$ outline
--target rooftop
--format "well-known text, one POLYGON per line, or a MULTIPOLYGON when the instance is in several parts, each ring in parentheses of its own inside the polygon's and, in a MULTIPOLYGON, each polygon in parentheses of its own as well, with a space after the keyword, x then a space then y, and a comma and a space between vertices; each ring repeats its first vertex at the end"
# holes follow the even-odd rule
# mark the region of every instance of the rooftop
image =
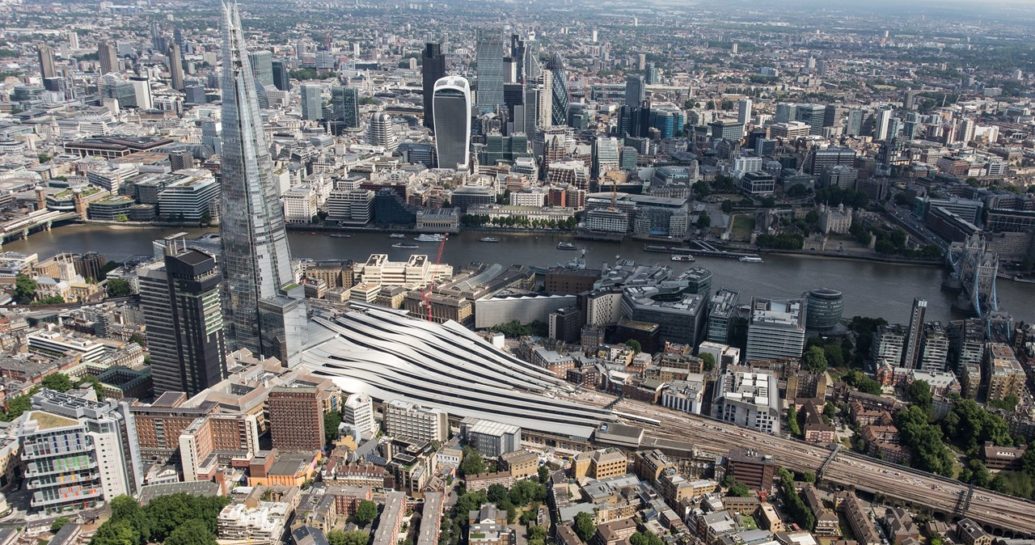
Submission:
POLYGON ((57 415, 43 411, 33 411, 28 414, 27 419, 36 423, 40 431, 44 431, 53 429, 79 426, 79 420, 57 415))

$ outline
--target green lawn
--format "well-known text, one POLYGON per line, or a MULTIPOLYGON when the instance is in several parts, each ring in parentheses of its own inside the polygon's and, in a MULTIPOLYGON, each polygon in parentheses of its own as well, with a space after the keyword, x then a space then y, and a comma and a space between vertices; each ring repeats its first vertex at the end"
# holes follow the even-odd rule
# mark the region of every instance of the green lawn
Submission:
POLYGON ((739 214, 734 216, 733 221, 731 237, 735 240, 749 240, 752 232, 755 226, 755 220, 753 215, 745 215, 739 214))

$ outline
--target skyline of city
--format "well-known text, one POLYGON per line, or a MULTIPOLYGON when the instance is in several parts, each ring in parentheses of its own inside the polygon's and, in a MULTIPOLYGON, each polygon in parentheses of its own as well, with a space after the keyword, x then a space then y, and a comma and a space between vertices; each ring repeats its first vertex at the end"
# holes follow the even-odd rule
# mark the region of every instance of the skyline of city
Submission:
POLYGON ((354 1, 100 3, 0 1, 0 402, 0 544, 241 545, 1031 545, 1035 532, 1035 122, 1035 5, 1021 2, 682 2, 502 2, 459 0, 389 4, 354 1))

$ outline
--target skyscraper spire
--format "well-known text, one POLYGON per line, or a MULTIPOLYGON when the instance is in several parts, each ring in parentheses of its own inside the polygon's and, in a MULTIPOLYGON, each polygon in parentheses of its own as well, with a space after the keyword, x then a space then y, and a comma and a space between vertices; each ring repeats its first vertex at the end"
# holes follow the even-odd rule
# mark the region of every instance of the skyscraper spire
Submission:
POLYGON ((222 140, 220 233, 222 246, 221 267, 224 278, 224 300, 228 339, 232 349, 246 348, 255 353, 279 358, 288 366, 297 363, 305 339, 306 319, 302 290, 295 282, 279 195, 270 175, 273 163, 263 134, 256 87, 248 57, 236 3, 223 4, 222 140))

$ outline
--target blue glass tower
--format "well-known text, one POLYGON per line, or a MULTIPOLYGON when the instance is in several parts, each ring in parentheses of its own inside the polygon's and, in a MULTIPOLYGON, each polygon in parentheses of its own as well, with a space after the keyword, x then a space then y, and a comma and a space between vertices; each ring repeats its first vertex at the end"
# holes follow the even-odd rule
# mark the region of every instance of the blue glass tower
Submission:
POLYGON ((552 88, 551 92, 552 100, 552 125, 567 125, 567 118, 569 102, 566 77, 562 61, 559 55, 555 55, 548 64, 547 68, 552 74, 552 88))
POLYGON ((221 206, 220 213, 221 258, 227 338, 233 349, 246 348, 257 354, 278 357, 286 364, 293 365, 299 361, 306 328, 306 311, 301 287, 295 283, 283 214, 277 189, 269 175, 274 166, 263 134, 255 79, 252 72, 236 4, 224 5, 222 15, 223 37, 221 206))
POLYGON ((477 82, 476 107, 480 113, 491 113, 504 104, 503 86, 504 82, 504 42, 503 35, 499 30, 479 29, 477 33, 476 55, 477 71, 477 82))

